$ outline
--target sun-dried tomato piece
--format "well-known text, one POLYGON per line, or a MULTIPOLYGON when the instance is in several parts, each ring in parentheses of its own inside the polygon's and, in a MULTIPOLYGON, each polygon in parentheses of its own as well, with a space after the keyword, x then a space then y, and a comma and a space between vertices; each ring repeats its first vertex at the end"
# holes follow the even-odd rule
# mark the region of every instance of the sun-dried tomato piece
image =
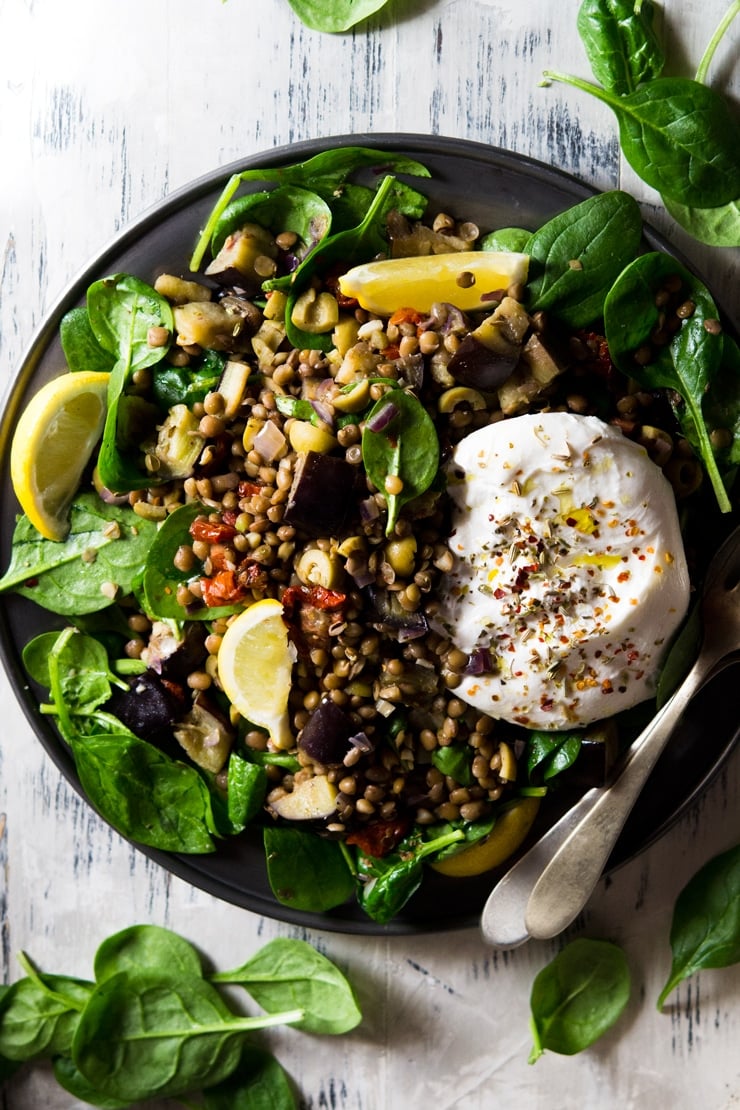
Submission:
POLYGON ((189 531, 194 540, 209 543, 222 543, 231 540, 236 534, 236 528, 234 522, 228 522, 222 518, 217 521, 199 517, 192 521, 189 531))
POLYGON ((381 858, 391 853, 410 830, 411 822, 409 818, 370 821, 366 826, 351 833, 346 838, 346 843, 350 845, 357 845, 364 854, 376 858, 381 858))
POLYGON ((201 579, 202 594, 203 600, 209 608, 237 604, 244 600, 247 595, 247 589, 238 582, 235 570, 222 570, 209 577, 201 579))

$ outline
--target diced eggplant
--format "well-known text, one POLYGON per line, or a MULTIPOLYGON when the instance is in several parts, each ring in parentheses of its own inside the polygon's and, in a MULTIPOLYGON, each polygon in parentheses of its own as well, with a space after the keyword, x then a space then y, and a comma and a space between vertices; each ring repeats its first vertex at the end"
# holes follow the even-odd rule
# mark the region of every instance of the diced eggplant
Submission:
POLYGON ((228 722, 213 703, 203 693, 199 693, 188 713, 179 721, 174 729, 174 735, 180 745, 195 763, 206 771, 217 774, 222 770, 229 756, 234 740, 234 733, 228 722))
POLYGON ((182 347, 197 346, 212 350, 229 352, 246 349, 249 337, 259 324, 247 320, 244 314, 229 310, 228 304, 209 302, 190 302, 173 308, 176 332, 176 342, 182 347))
POLYGON ((540 336, 532 334, 522 349, 520 362, 516 369, 497 391, 500 406, 505 415, 510 416, 521 412, 559 376, 566 368, 567 362, 553 346, 544 342, 540 336))
POLYGON ((511 297, 504 297, 493 313, 464 338, 448 363, 447 369, 456 381, 469 387, 485 391, 495 390, 507 379, 515 368, 522 353, 522 342, 531 322, 523 306, 511 297))
POLYGON ((113 688, 111 696, 103 708, 116 717, 129 729, 142 739, 150 740, 168 730, 181 714, 185 703, 184 696, 180 696, 178 691, 149 670, 141 674, 125 678, 129 689, 123 690, 117 686, 113 688))
POLYGON ((582 737, 579 753, 574 763, 567 773, 567 781, 570 786, 586 789, 603 786, 609 781, 619 755, 619 740, 617 728, 612 722, 604 722, 585 731, 582 737))
POLYGON ((427 618, 421 610, 409 611, 403 609, 395 592, 368 586, 364 591, 370 603, 368 620, 384 632, 397 632, 399 641, 403 642, 424 635, 429 629, 427 618))
POLYGON ((287 820, 320 820, 332 816, 336 810, 337 787, 323 775, 318 775, 297 784, 292 791, 270 802, 270 807, 276 815, 287 820))
POLYGON ((199 431, 199 420, 184 403, 173 405, 157 432, 157 439, 153 452, 160 464, 159 475, 169 479, 186 478, 191 475, 206 442, 205 438, 199 431))
POLYGON ((268 265, 276 259, 279 252, 273 236, 268 230, 256 224, 248 224, 227 237, 213 262, 207 268, 205 273, 223 285, 243 288, 249 294, 254 294, 259 290, 265 278, 271 276, 268 265))
POLYGON ((162 621, 154 621, 148 642, 142 653, 141 657, 148 667, 164 678, 176 682, 185 682, 189 674, 200 667, 206 657, 205 641, 206 631, 202 623, 190 621, 185 623, 182 637, 177 637, 170 622, 162 621))
POLYGON ((328 766, 341 764, 351 746, 349 740, 357 731, 357 727, 350 716, 329 697, 325 697, 312 712, 298 739, 298 747, 308 756, 317 763, 328 766))
POLYGON ((343 458, 311 451, 298 455, 293 480, 283 518, 283 522, 314 536, 335 536, 349 520, 355 510, 356 502, 355 489, 357 478, 356 469, 343 458))
POLYGON ((155 290, 173 304, 184 304, 188 302, 203 302, 212 300, 212 293, 210 289, 198 282, 184 279, 168 273, 163 273, 156 278, 154 285, 155 290))

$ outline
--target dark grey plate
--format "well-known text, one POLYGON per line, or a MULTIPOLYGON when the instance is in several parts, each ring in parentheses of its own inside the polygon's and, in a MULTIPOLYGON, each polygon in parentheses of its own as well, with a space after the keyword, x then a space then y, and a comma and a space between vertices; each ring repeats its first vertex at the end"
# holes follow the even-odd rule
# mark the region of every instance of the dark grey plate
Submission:
MULTIPOLYGON (((18 416, 32 394, 64 364, 57 328, 63 313, 83 301, 87 285, 111 272, 130 272, 150 281, 160 271, 184 273, 197 234, 229 175, 241 169, 301 161, 330 146, 359 145, 409 154, 424 163, 432 172, 432 181, 420 183, 432 200, 431 210, 445 210, 478 223, 483 232, 502 225, 535 228, 552 216, 595 192, 567 174, 530 159, 481 144, 452 139, 411 135, 361 134, 314 141, 271 150, 219 169, 179 191, 139 219, 95 258, 49 313, 21 364, 0 425, 0 527, 2 566, 7 566, 10 535, 18 508, 8 479, 10 439, 18 416)), ((492 874, 469 880, 447 880, 431 871, 405 912, 386 927, 374 924, 353 904, 324 915, 296 912, 280 905, 270 893, 259 835, 225 840, 216 853, 202 856, 179 856, 141 849, 168 870, 217 897, 268 916, 326 930, 365 934, 438 931, 475 924, 492 882, 492 874)), ((654 772, 631 817, 610 864, 615 867, 661 835, 700 794, 728 756, 737 738, 738 717, 730 691, 734 675, 730 670, 697 701, 654 772), (700 727, 708 718, 713 723, 709 731, 700 727)), ((80 791, 70 753, 39 708, 19 661, 23 645, 38 632, 63 625, 61 621, 21 598, 8 596, 0 599, 0 646, 4 664, 21 705, 42 744, 64 776, 80 791)), ((671 251, 670 245, 649 229, 645 236, 651 248, 671 251)))

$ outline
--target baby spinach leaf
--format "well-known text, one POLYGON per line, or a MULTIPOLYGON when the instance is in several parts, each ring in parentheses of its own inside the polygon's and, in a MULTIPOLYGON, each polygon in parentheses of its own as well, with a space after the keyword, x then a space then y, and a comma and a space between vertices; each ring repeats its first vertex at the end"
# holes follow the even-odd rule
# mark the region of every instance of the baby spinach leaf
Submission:
POLYGON ((72 1060, 82 1074, 99 1092, 112 1097, 130 1100, 179 1095, 224 1081, 238 1066, 245 1035, 256 1029, 300 1020, 301 1010, 250 1018, 233 1015, 216 989, 200 977, 163 975, 148 969, 121 971, 97 986, 81 1015, 72 1046, 72 1060), (111 1042, 116 1045, 115 1053, 110 1050, 111 1042))
POLYGON ((171 758, 152 745, 122 728, 120 732, 91 733, 82 737, 70 737, 72 750, 81 785, 89 801, 109 824, 125 837, 145 845, 167 851, 186 853, 207 853, 215 849, 208 830, 210 822, 210 796, 205 782, 194 768, 171 758))
POLYGON ((186 612, 177 599, 177 588, 192 578, 194 571, 179 571, 173 560, 180 545, 193 543, 188 529, 193 520, 204 512, 204 506, 198 502, 187 502, 169 515, 158 529, 147 551, 141 582, 143 605, 148 615, 157 619, 190 620, 210 620, 239 611, 241 606, 203 607, 186 612))
POLYGON ((201 959, 196 950, 186 939, 173 931, 153 924, 143 924, 128 927, 106 938, 99 946, 94 958, 94 971, 96 982, 100 983, 120 972, 143 968, 158 969, 161 974, 171 974, 178 976, 202 977, 201 959))
POLYGON ((334 202, 344 194, 346 184, 351 175, 364 168, 428 177, 430 173, 422 164, 404 155, 360 147, 342 147, 321 152, 304 162, 274 167, 260 167, 234 174, 229 178, 200 235, 190 261, 190 271, 198 271, 219 219, 241 184, 247 181, 273 181, 282 184, 295 184, 316 193, 334 209, 334 202))
POLYGON ((469 745, 465 744, 452 744, 434 749, 432 756, 432 765, 443 774, 452 778, 462 786, 471 786, 476 781, 472 771, 472 764, 473 752, 469 745))
POLYGON ((267 791, 268 781, 264 767, 258 763, 244 757, 235 749, 229 756, 226 793, 216 783, 216 776, 205 774, 211 790, 211 802, 216 831, 221 835, 235 835, 244 830, 248 823, 261 811, 267 791))
POLYGON ((115 356, 101 346, 92 329, 87 308, 82 306, 68 311, 63 317, 60 323, 60 339, 64 355, 70 372, 87 371, 110 372, 116 361, 115 356))
POLYGON ((288 229, 296 233, 299 239, 298 249, 292 249, 299 258, 309 253, 329 232, 332 222, 332 211, 326 200, 311 190, 295 185, 282 185, 271 191, 263 191, 246 195, 231 201, 218 220, 214 229, 211 245, 212 254, 217 254, 228 236, 247 223, 254 223, 277 235, 288 229))
POLYGON ((284 1009, 302 1009, 305 1015, 295 1026, 309 1032, 324 1034, 342 1034, 356 1027, 362 1016, 349 983, 336 966, 307 942, 288 938, 276 938, 265 945, 247 962, 235 970, 217 973, 209 977, 212 983, 237 984, 243 987, 268 1014, 284 1009))
POLYGON ((521 228, 511 227, 490 232, 481 239, 480 246, 483 251, 497 251, 523 253, 526 245, 531 237, 531 232, 521 228))
POLYGON ((216 351, 206 350, 198 359, 186 367, 177 367, 170 365, 157 366, 152 372, 152 392, 161 409, 167 410, 182 402, 190 408, 196 403, 203 400, 208 392, 217 390, 226 361, 225 357, 216 351))
POLYGON ((328 6, 324 0, 289 0, 290 5, 302 21, 310 28, 321 32, 334 33, 344 32, 383 8, 389 0, 335 0, 328 6))
POLYGON ((605 941, 579 938, 567 945, 535 978, 530 998, 531 1014, 530 1024, 534 1042, 529 1060, 532 1064, 547 1050, 566 1055, 573 1055, 590 1046, 614 1024, 625 1008, 629 999, 631 986, 629 969, 623 951, 617 946, 605 941))
POLYGON ((0 582, 0 591, 11 589, 47 609, 65 616, 88 614, 110 605, 112 599, 103 590, 104 584, 114 584, 121 595, 130 593, 144 563, 146 553, 156 532, 157 525, 138 516, 127 506, 106 505, 94 492, 80 494, 70 506, 70 532, 63 542, 45 540, 24 515, 19 517, 13 534, 10 565, 0 582))
POLYGON ((530 236, 523 249, 530 257, 528 289, 528 306, 530 311, 545 310, 572 327, 585 327, 602 315, 605 298, 615 279, 638 252, 642 233, 642 222, 638 205, 629 194, 616 190, 593 196, 551 219, 530 236))
POLYGON ((399 913, 419 887, 423 878, 425 858, 442 853, 448 847, 464 840, 465 834, 461 828, 453 828, 430 840, 423 840, 418 832, 413 833, 400 842, 395 852, 381 858, 372 857, 360 852, 358 859, 358 872, 365 881, 361 883, 358 899, 365 912, 374 920, 380 923, 386 923, 399 913))
POLYGON ((561 81, 588 93, 611 107, 617 117, 622 152, 637 174, 665 197, 689 206, 710 207, 728 204, 736 198, 740 169, 740 126, 720 93, 690 78, 674 77, 656 77, 633 92, 621 97, 610 91, 576 77, 546 70, 545 81, 561 81))
POLYGON ((239 1110, 244 1107, 250 1110, 297 1110, 298 1104, 286 1073, 276 1058, 269 1053, 251 1044, 243 1045, 240 1063, 230 1076, 214 1087, 210 1087, 203 1092, 203 1110, 239 1110))
POLYGON ((71 713, 89 713, 111 697, 111 682, 125 686, 111 671, 105 647, 93 638, 83 634, 73 628, 66 628, 61 633, 53 632, 43 633, 33 639, 24 647, 22 655, 23 663, 31 678, 41 685, 51 689, 54 680, 51 673, 52 665, 58 674, 58 693, 71 713))
POLYGON ((740 247, 740 197, 723 205, 711 208, 692 207, 665 196, 661 198, 669 214, 687 231, 696 239, 711 246, 726 247, 740 247))
POLYGON ((388 506, 387 535, 392 534, 401 507, 427 491, 435 479, 439 465, 439 444, 435 427, 427 411, 414 395, 399 389, 392 389, 378 400, 368 415, 362 435, 362 457, 367 474, 379 491, 385 495, 388 506), (388 422, 378 432, 372 429, 374 420, 387 406, 394 410, 388 422), (396 492, 393 483, 388 489, 388 479, 399 479, 401 484, 396 492))
POLYGON ((69 1051, 80 1013, 91 993, 93 985, 83 981, 63 976, 48 975, 41 980, 30 976, 15 981, 3 997, 0 1006, 0 1054, 10 1060, 21 1061, 50 1057, 60 1053, 65 1054, 69 1051))
POLYGON ((595 77, 604 88, 618 95, 630 93, 644 82, 660 76, 665 60, 660 42, 653 28, 654 6, 650 0, 592 0, 583 0, 577 16, 577 28, 595 77))
POLYGON ((624 373, 648 389, 661 388, 678 391, 685 404, 685 414, 721 510, 728 513, 731 506, 716 460, 703 413, 703 405, 723 359, 723 335, 714 328, 719 316, 717 308, 703 283, 668 255, 656 251, 637 258, 625 269, 609 292, 604 309, 605 332, 612 361, 624 373), (650 345, 652 332, 658 327, 660 311, 654 299, 666 280, 677 275, 681 277, 687 298, 693 302, 695 309, 667 344, 657 349, 654 360, 643 366, 634 357, 637 350, 650 345))
POLYGON ((101 481, 108 488, 117 492, 123 492, 152 484, 152 477, 143 471, 141 453, 133 447, 132 441, 140 441, 144 436, 132 436, 126 426, 133 414, 127 407, 126 389, 134 372, 160 362, 167 353, 169 345, 151 347, 148 341, 149 328, 164 328, 171 334, 175 325, 170 304, 145 282, 126 274, 115 274, 92 284, 87 290, 87 309, 91 328, 100 345, 116 358, 108 384, 108 408, 98 460, 98 469, 101 481))
POLYGON ((131 1105, 130 1101, 108 1097, 96 1090, 80 1072, 70 1058, 63 1056, 57 1056, 53 1062, 53 1070, 54 1076, 59 1086, 76 1098, 87 1104, 97 1107, 101 1110, 127 1110, 131 1105))
POLYGON ((543 781, 548 782, 573 765, 579 755, 581 746, 581 736, 576 733, 550 732, 531 731, 527 738, 527 765, 528 775, 531 780, 536 770, 543 781))
POLYGON ((658 998, 657 1007, 661 1010, 667 997, 678 984, 701 969, 727 967, 740 961, 740 844, 712 859, 697 872, 680 893, 675 905, 670 936, 673 958, 669 977, 658 998))
POLYGON ((322 839, 313 834, 296 829, 277 825, 264 828, 264 843, 268 877, 272 891, 280 903, 298 909, 316 912, 324 912, 347 901, 355 891, 355 881, 339 842, 322 839))

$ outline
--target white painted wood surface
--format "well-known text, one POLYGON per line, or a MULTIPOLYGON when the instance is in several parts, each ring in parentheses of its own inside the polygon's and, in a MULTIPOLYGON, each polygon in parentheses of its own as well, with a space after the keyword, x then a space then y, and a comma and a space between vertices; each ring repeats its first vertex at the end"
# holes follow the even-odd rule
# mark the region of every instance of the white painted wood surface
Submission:
MULTIPOLYGON (((493 143, 556 164, 597 186, 630 188, 661 229, 670 230, 651 193, 621 164, 613 119, 606 107, 562 86, 538 87, 547 66, 589 75, 575 28, 575 0, 397 0, 355 32, 331 37, 303 28, 284 0, 0 0, 0 214, 3 260, 0 276, 0 370, 3 394, 44 313, 74 274, 122 227, 173 189, 239 156, 298 140, 354 132, 434 132, 493 143)), ((287 1030, 266 1037, 296 1081, 305 1108, 340 1110, 520 1110, 633 1110, 725 1110, 740 1105, 740 968, 702 973, 676 991, 663 1015, 653 1005, 669 965, 668 933, 674 896, 703 861, 740 840, 740 750, 704 797, 666 837, 601 885, 571 935, 604 936, 624 944, 634 975, 634 995, 625 1017, 599 1045, 575 1058, 548 1056, 529 1067, 528 998, 533 977, 559 945, 538 943, 505 955, 486 948, 475 929, 423 938, 367 939, 311 931, 308 938, 348 970, 366 1013, 362 1028, 345 1038, 319 1041, 287 1030)), ((96 943, 112 931, 138 921, 160 922, 190 937, 222 968, 240 962, 268 938, 301 931, 215 900, 163 871, 112 833, 68 787, 31 733, 4 675, 0 684, 0 965, 5 982, 20 975, 14 953, 25 948, 44 969, 87 975, 96 943)), ((665 0, 674 68, 690 71, 723 13, 726 0, 665 0)), ((63 1110, 81 1105, 58 1088, 47 1070, 23 1071, 0 1096, 4 1110, 63 1110)), ((700 265, 737 319, 739 251, 703 251, 676 233, 673 239, 700 265)), ((740 96, 737 26, 718 52, 712 72, 723 87, 740 96)))

